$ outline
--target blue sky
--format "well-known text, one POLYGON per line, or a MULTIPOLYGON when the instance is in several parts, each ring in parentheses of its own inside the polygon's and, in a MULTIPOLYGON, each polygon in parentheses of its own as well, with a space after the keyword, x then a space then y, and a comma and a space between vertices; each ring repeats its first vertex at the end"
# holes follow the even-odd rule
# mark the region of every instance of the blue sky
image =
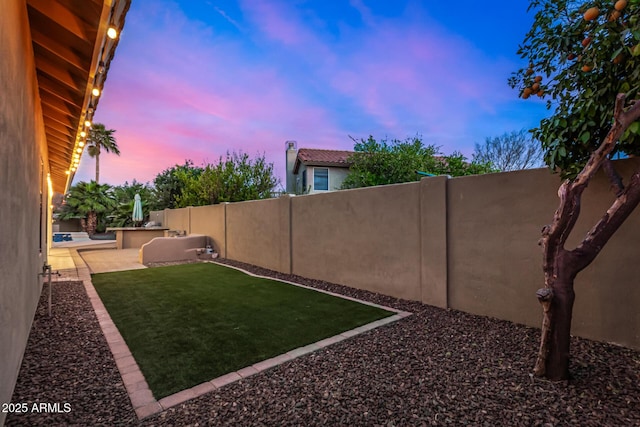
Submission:
MULTIPOLYGON (((475 144, 513 130, 535 127, 548 113, 542 100, 521 100, 507 84, 509 75, 524 64, 515 54, 533 20, 533 13, 527 13, 528 1, 456 2, 393 0, 242 0, 238 1, 190 0, 133 0, 95 117, 109 128, 115 129, 121 156, 101 155, 101 181, 116 185, 129 181, 149 182, 164 169, 191 159, 196 165, 215 161, 228 151, 243 151, 252 156, 263 153, 274 165, 277 176, 284 182, 285 140, 295 140, 300 148, 353 149, 353 142, 348 136, 404 139, 420 133, 427 144, 438 145, 445 154, 458 150, 470 158, 475 144)), ((84 155, 74 182, 93 178, 95 161, 84 155)))

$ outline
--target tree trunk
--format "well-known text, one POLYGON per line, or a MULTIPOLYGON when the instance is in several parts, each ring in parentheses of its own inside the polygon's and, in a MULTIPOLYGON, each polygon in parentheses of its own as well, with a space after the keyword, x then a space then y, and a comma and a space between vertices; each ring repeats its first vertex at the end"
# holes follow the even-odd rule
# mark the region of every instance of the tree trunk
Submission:
POLYGON ((640 103, 635 103, 625 111, 625 95, 620 93, 616 99, 613 125, 598 149, 593 152, 581 172, 572 180, 565 181, 557 191, 561 202, 554 215, 552 223, 543 228, 540 243, 543 249, 543 268, 545 279, 545 287, 537 291, 537 297, 543 308, 543 320, 540 347, 534 371, 536 375, 546 377, 551 380, 564 380, 569 378, 570 337, 573 305, 575 297, 573 286, 575 277, 594 260, 608 241, 640 202, 640 168, 633 173, 626 188, 610 161, 609 157, 619 139, 632 123, 640 118, 640 103), (592 178, 603 165, 606 174, 609 179, 616 194, 616 198, 610 207, 590 230, 579 245, 573 250, 566 250, 564 246, 575 225, 580 214, 581 196, 592 178))
POLYGON ((97 213, 93 211, 88 212, 87 221, 87 227, 86 225, 87 230, 86 231, 89 236, 91 236, 95 234, 97 226, 97 213))
POLYGON ((96 178, 95 180, 98 185, 99 182, 99 168, 100 170, 99 164, 100 150, 98 146, 95 158, 96 160, 96 178))
POLYGON ((554 291, 554 296, 551 302, 550 313, 553 320, 550 326, 551 328, 549 339, 550 343, 549 350, 545 364, 545 376, 551 380, 565 380, 569 378, 570 339, 572 316, 572 312, 575 296, 573 288, 573 280, 566 280, 568 281, 557 282, 554 291))

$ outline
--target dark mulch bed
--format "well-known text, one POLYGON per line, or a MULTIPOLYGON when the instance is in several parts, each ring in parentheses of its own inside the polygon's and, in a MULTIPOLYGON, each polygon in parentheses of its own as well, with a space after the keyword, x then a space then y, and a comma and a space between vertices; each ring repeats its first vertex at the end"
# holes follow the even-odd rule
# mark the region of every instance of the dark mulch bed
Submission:
POLYGON ((28 403, 29 411, 25 414, 10 414, 7 419, 6 426, 57 426, 68 425, 87 426, 129 424, 136 423, 137 419, 120 375, 83 286, 82 282, 54 282, 52 287, 53 315, 50 319, 47 313, 47 284, 40 299, 11 403, 28 403), (49 403, 59 405, 49 408, 43 407, 42 412, 32 411, 34 402, 38 405, 49 403))
MULTIPOLYGON (((370 426, 421 425, 550 425, 613 426, 640 425, 640 353, 615 346, 573 338, 571 370, 575 378, 568 382, 552 383, 530 376, 539 339, 539 330, 501 321, 433 307, 304 278, 281 274, 224 259, 221 262, 240 266, 256 273, 285 279, 413 312, 414 316, 355 337, 195 399, 141 422, 147 426, 218 425, 364 425, 370 426)), ((121 424, 134 423, 130 404, 122 398, 121 385, 114 387, 113 369, 104 370, 100 366, 114 364, 102 355, 92 354, 96 368, 71 373, 74 359, 91 359, 71 353, 83 351, 78 345, 62 347, 69 354, 57 363, 64 367, 57 387, 62 390, 97 387, 100 391, 98 398, 86 400, 87 407, 108 412, 121 424)), ((13 398, 60 401, 91 393, 66 391, 70 397, 61 396, 54 391, 33 391, 34 385, 25 387, 23 383, 32 383, 31 368, 20 376, 16 394, 24 388, 26 392, 13 398)), ((69 414, 69 420, 78 424, 101 424, 92 412, 78 410, 69 414)), ((25 357, 31 360, 33 351, 41 351, 42 359, 57 346, 55 339, 45 339, 34 348, 31 344, 25 357)), ((49 374, 52 368, 39 372, 40 380, 36 383, 45 384, 42 377, 49 374)), ((22 418, 13 417, 9 419, 16 424, 29 424, 22 418)), ((83 302, 84 316, 96 319, 83 302)), ((93 337, 97 331, 87 329, 86 334, 93 337)))

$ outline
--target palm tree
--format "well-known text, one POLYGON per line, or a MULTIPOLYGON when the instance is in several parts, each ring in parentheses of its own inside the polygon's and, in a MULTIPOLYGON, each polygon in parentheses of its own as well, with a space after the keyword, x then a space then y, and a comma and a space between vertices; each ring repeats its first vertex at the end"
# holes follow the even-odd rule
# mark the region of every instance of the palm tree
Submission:
POLYGON ((112 152, 117 155, 121 155, 114 136, 115 130, 111 129, 106 129, 104 124, 98 123, 94 123, 90 129, 87 141, 88 145, 87 147, 88 153, 92 158, 95 157, 96 161, 96 175, 95 182, 99 184, 99 158, 101 151, 112 152))
POLYGON ((70 188, 69 194, 67 195, 62 217, 76 217, 81 218, 82 229, 90 235, 95 234, 98 223, 98 214, 104 213, 113 209, 115 202, 112 195, 112 187, 107 184, 101 185, 94 181, 88 182, 80 182, 76 185, 70 188))

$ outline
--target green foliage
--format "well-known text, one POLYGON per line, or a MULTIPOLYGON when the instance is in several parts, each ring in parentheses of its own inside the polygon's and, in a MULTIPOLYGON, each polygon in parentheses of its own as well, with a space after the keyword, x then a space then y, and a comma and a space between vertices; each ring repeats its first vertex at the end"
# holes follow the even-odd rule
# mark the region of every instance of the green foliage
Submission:
MULTIPOLYGON (((544 76, 540 89, 547 100, 547 107, 554 110, 552 116, 541 121, 539 128, 533 130, 534 137, 540 140, 545 151, 544 159, 551 169, 561 171, 563 177, 573 177, 582 169, 593 150, 600 145, 611 126, 616 94, 625 93, 629 100, 637 99, 640 89, 640 0, 631 0, 619 18, 615 19, 613 1, 531 0, 530 9, 536 10, 535 20, 518 53, 521 57, 529 62, 529 67, 518 70, 510 80, 510 85, 521 90, 523 96, 526 89, 532 87, 536 75, 544 76), (590 7, 599 7, 600 13, 596 19, 588 21, 583 18, 584 12, 590 7)), ((623 136, 612 153, 640 154, 640 126, 635 122, 623 136)))
POLYGON ((92 234, 97 231, 102 231, 105 225, 105 214, 113 209, 116 204, 111 186, 107 184, 99 184, 94 181, 88 182, 81 182, 71 187, 60 212, 58 216, 60 219, 81 218, 88 234, 92 234))
POLYGON ((182 196, 183 191, 190 180, 195 179, 203 172, 203 168, 193 166, 192 160, 185 160, 184 165, 176 165, 158 174, 154 180, 154 204, 150 209, 158 210, 162 210, 166 208, 173 209, 178 207, 178 198, 182 196))
POLYGON ((500 171, 510 171, 541 167, 543 166, 543 151, 540 143, 532 138, 527 130, 522 130, 517 132, 506 133, 498 137, 491 138, 487 138, 483 144, 475 143, 475 150, 473 156, 474 161, 480 163, 490 163, 492 167, 500 171))
POLYGON ((132 215, 134 203, 135 194, 139 194, 141 198, 142 209, 144 218, 148 218, 150 208, 154 201, 153 189, 147 184, 138 183, 134 180, 130 185, 127 181, 121 186, 117 186, 113 188, 113 194, 116 201, 116 206, 108 217, 110 226, 115 227, 127 227, 135 225, 132 219, 132 215))
POLYGON ((185 185, 181 194, 176 197, 178 207, 209 205, 224 202, 234 202, 269 198, 278 182, 273 173, 273 164, 267 163, 263 154, 252 160, 247 154, 243 153, 238 154, 234 152, 224 158, 220 157, 218 163, 206 165, 202 172, 197 175, 179 175, 184 181, 185 185))
POLYGON ((99 159, 101 151, 111 152, 117 155, 121 155, 114 136, 115 130, 111 129, 106 129, 104 124, 98 123, 94 123, 89 131, 89 134, 87 138, 87 151, 90 156, 91 157, 96 159, 96 182, 99 182, 99 159))
POLYGON ((348 159, 351 163, 350 170, 342 185, 343 189, 416 181, 422 177, 415 172, 418 171, 424 172, 436 175, 446 175, 457 176, 478 174, 491 172, 491 168, 487 165, 474 162, 469 163, 461 153, 455 152, 447 157, 439 152, 439 147, 432 145, 425 145, 419 136, 403 140, 385 140, 378 141, 371 136, 367 140, 362 139, 358 141, 352 138, 355 143, 354 147, 355 153, 348 159))

